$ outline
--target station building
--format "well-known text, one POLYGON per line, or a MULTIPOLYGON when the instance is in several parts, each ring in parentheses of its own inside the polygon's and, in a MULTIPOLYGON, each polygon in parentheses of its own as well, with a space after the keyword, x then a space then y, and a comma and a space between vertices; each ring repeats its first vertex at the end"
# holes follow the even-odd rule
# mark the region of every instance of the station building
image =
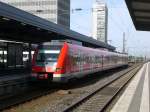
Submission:
POLYGON ((97 1, 94 5, 93 3, 93 26, 92 31, 93 29, 92 33, 92 37, 97 40, 107 43, 107 32, 108 16, 108 10, 106 4, 102 2, 97 1))
POLYGON ((0 0, 0 1, 8 4, 23 10, 40 17, 52 22, 53 22, 62 26, 67 27, 65 28, 70 28, 70 0, 0 0))
POLYGON ((112 46, 102 42, 76 32, 62 26, 46 20, 46 19, 41 18, 25 11, 19 9, 0 1, 0 69, 2 74, 8 72, 6 73, 11 74, 15 73, 16 75, 16 71, 23 73, 25 72, 23 71, 30 72, 31 68, 32 56, 33 52, 35 51, 36 45, 42 42, 48 42, 52 40, 60 40, 69 39, 81 42, 83 46, 95 48, 105 48, 111 50, 109 51, 114 51, 115 49, 116 48, 112 46))

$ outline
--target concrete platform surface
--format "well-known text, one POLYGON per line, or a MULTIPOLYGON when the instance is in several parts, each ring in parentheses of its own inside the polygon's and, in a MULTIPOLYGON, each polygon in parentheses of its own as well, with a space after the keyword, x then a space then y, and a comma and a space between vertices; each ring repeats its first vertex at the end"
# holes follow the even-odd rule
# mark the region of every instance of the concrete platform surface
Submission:
POLYGON ((111 112, 150 112, 149 108, 150 106, 150 99, 149 95, 150 91, 150 62, 149 62, 145 64, 144 64, 142 68, 140 70, 132 80, 126 89, 117 102, 112 109, 111 112))
POLYGON ((6 82, 18 80, 23 79, 29 78, 31 74, 25 74, 21 73, 23 74, 19 74, 13 75, 15 74, 12 75, 0 76, 0 84, 6 83, 6 82))

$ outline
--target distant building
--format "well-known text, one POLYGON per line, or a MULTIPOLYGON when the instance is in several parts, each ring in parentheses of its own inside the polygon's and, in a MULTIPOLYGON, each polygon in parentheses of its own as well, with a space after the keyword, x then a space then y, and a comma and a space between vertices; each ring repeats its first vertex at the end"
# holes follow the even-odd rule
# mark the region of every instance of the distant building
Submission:
POLYGON ((2 2, 8 3, 9 4, 13 6, 28 12, 45 19, 55 23, 59 24, 68 28, 70 28, 70 0, 0 0, 2 2))
POLYGON ((106 4, 101 2, 96 2, 93 6, 93 28, 92 35, 94 39, 107 43, 107 31, 108 17, 108 10, 106 4))

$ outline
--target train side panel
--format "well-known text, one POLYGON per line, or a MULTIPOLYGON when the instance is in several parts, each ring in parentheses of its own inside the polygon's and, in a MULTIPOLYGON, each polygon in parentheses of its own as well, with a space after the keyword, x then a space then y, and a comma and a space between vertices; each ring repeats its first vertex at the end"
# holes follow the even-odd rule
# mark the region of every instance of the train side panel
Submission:
MULTIPOLYGON (((75 78, 79 78, 92 73, 96 72, 113 68, 121 66, 126 64, 124 59, 123 61, 123 57, 124 58, 122 54, 119 54, 119 55, 116 53, 105 51, 94 49, 84 47, 75 45, 67 44, 68 45, 67 49, 65 53, 66 54, 64 63, 60 66, 64 66, 64 72, 62 73, 60 73, 60 80, 56 80, 59 82, 66 82, 70 79, 75 78)), ((59 59, 58 62, 59 64, 59 59)), ((54 81, 56 81, 55 79, 54 81)), ((55 74, 54 75, 55 77, 55 74)))
POLYGON ((61 50, 59 57, 57 61, 57 64, 56 69, 53 75, 53 81, 56 82, 66 82, 67 80, 67 78, 65 74, 66 74, 67 70, 66 68, 67 66, 66 61, 67 63, 68 55, 68 47, 69 47, 67 43, 64 43, 64 44, 61 50))
POLYGON ((64 63, 65 67, 65 71, 63 75, 62 73, 60 76, 62 80, 59 81, 62 82, 72 78, 79 78, 91 73, 97 72, 101 70, 102 70, 102 55, 99 51, 99 53, 94 51, 91 49, 75 45, 68 44, 68 52, 66 58, 65 65, 64 63))
MULTIPOLYGON (((37 72, 37 74, 41 73, 51 74, 53 82, 66 82, 70 79, 75 78, 79 78, 85 76, 85 75, 100 71, 109 69, 121 66, 127 64, 127 56, 123 54, 116 53, 98 49, 94 49, 81 46, 77 45, 73 45, 68 43, 64 43, 62 47, 55 65, 57 66, 53 67, 49 67, 45 64, 41 65, 43 66, 36 65, 37 61, 36 63, 34 58, 33 60, 33 63, 35 66, 32 68, 34 72, 37 72), (50 68, 56 68, 52 70, 50 68)), ((38 57, 37 54, 38 54, 36 50, 34 57, 38 57)), ((42 63, 48 63, 49 60, 46 60, 42 63)), ((47 52, 53 52, 48 49, 47 52)), ((43 50, 45 51, 44 48, 43 50)), ((50 57, 49 59, 51 59, 50 57)))

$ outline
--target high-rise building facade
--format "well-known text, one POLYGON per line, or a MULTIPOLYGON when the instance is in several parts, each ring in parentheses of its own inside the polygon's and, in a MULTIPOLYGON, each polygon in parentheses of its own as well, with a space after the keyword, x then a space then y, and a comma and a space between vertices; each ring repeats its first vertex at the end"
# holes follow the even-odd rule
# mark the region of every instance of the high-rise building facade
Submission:
POLYGON ((2 2, 8 3, 8 4, 23 10, 40 17, 50 21, 66 27, 69 28, 70 28, 70 0, 0 0, 2 2))
POLYGON ((93 28, 92 35, 94 39, 107 43, 107 32, 108 16, 108 10, 106 4, 102 2, 98 2, 98 0, 93 6, 93 28))

